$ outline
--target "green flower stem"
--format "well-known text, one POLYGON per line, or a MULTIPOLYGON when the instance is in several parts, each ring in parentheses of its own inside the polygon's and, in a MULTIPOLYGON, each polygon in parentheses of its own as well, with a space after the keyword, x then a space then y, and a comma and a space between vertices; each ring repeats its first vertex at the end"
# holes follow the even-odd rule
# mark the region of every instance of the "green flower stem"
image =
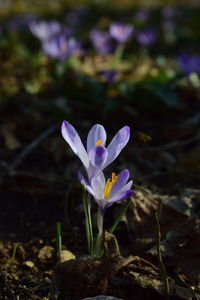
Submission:
POLYGON ((115 70, 120 62, 121 60, 124 49, 124 44, 121 43, 120 42, 116 48, 115 52, 113 56, 112 65, 112 69, 114 69, 115 70))
POLYGON ((88 199, 86 191, 83 185, 82 184, 83 192, 83 203, 85 215, 85 219, 86 231, 88 247, 89 254, 92 255, 93 253, 93 233, 91 217, 91 208, 90 201, 88 199))
POLYGON ((19 245, 19 243, 14 243, 14 246, 12 254, 11 260, 14 260, 16 256, 17 248, 19 245))
POLYGON ((73 55, 70 57, 69 58, 66 64, 66 67, 73 69, 75 69, 75 70, 79 68, 80 64, 80 62, 77 56, 73 55))
POLYGON ((121 220, 123 216, 126 212, 132 202, 131 199, 129 199, 125 206, 123 208, 120 214, 114 223, 110 228, 108 231, 110 232, 108 233, 114 233, 114 232, 118 226, 118 225, 121 220))
POLYGON ((60 262, 61 258, 62 244, 62 239, 61 228, 61 224, 62 223, 58 222, 56 224, 56 234, 57 250, 58 259, 60 262))
POLYGON ((95 248, 94 253, 98 255, 101 255, 102 253, 102 246, 101 248, 102 244, 103 230, 103 221, 104 215, 101 209, 99 207, 98 209, 97 218, 98 234, 95 245, 95 248))

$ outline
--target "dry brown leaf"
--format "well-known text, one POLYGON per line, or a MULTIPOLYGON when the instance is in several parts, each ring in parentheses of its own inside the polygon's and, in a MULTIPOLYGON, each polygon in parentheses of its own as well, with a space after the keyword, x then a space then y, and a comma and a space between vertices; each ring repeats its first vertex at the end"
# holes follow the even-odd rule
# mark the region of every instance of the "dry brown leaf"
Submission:
POLYGON ((7 149, 12 150, 18 149, 21 145, 20 141, 17 138, 15 133, 15 129, 16 127, 14 123, 9 122, 5 124, 4 124, 0 127, 1 133, 3 136, 5 140, 5 144, 7 148, 7 149))

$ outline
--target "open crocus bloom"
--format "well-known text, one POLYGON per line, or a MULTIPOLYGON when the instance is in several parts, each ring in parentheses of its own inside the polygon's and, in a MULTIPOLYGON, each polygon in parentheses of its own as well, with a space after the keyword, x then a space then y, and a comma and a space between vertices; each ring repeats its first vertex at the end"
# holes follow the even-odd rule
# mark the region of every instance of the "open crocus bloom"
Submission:
POLYGON ((94 125, 90 130, 87 137, 87 145, 86 150, 77 132, 73 126, 69 122, 63 121, 61 129, 62 135, 65 140, 70 146, 76 155, 79 157, 83 164, 87 173, 88 177, 89 184, 91 184, 92 178, 96 176, 114 160, 118 156, 121 151, 126 145, 129 139, 130 135, 130 128, 127 126, 125 126, 119 130, 110 143, 107 148, 105 147, 106 141, 106 134, 105 130, 103 126, 99 124, 94 125))
POLYGON ((42 41, 48 40, 50 38, 57 34, 61 31, 61 24, 54 20, 49 21, 43 20, 35 20, 31 22, 29 26, 32 33, 34 35, 42 41))
POLYGON ((124 200, 128 198, 133 194, 133 190, 130 189, 132 185, 132 180, 127 183, 127 182, 129 178, 129 173, 128 169, 125 169, 117 175, 113 172, 112 175, 106 182, 103 172, 102 172, 97 176, 92 178, 90 186, 85 179, 79 171, 79 178, 81 182, 84 186, 87 191, 92 195, 97 203, 101 209, 102 214, 104 214, 105 210, 114 203, 118 201, 124 200))
POLYGON ((69 57, 69 56, 75 52, 75 51, 80 50, 80 45, 76 39, 72 37, 71 36, 68 40, 65 35, 61 34, 43 42, 42 45, 43 51, 50 57, 54 58, 59 59, 62 61, 69 57))
POLYGON ((134 31, 134 27, 133 26, 129 24, 119 23, 111 23, 109 29, 110 35, 120 43, 125 43, 132 35, 134 31))

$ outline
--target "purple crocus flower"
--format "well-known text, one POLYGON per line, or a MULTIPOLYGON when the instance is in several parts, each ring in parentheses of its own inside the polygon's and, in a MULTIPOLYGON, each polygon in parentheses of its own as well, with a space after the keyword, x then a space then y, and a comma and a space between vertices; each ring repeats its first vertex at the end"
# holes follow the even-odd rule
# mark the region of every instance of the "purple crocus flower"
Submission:
POLYGON ((117 74, 117 71, 112 69, 108 70, 106 70, 101 72, 102 75, 106 82, 111 84, 114 80, 117 74))
POLYGON ((72 37, 73 36, 75 32, 73 28, 71 27, 63 26, 62 30, 61 31, 62 34, 67 38, 72 37))
POLYGON ((62 124, 61 130, 62 136, 82 162, 85 169, 87 173, 89 185, 93 177, 96 176, 113 161, 114 161, 121 151, 126 145, 129 139, 130 135, 130 128, 127 126, 125 126, 119 130, 110 143, 107 148, 105 147, 106 141, 106 132, 103 126, 99 124, 94 125, 90 130, 87 137, 87 147, 85 148, 77 132, 73 126, 69 122, 65 121, 62 124))
POLYGON ((140 22, 143 23, 147 21, 149 19, 150 15, 150 10, 147 8, 142 8, 140 9, 135 13, 134 18, 135 19, 140 22))
POLYGON ((113 53, 113 52, 115 48, 115 44, 109 32, 104 31, 95 29, 90 32, 90 38, 93 45, 96 50, 99 54, 103 54, 113 53))
POLYGON ((53 58, 59 59, 62 61, 69 57, 71 54, 77 50, 80 50, 80 45, 75 38, 71 38, 67 39, 64 35, 59 35, 43 42, 42 47, 44 52, 49 56, 53 58))
POLYGON ((49 39, 60 32, 61 30, 61 24, 54 20, 51 21, 39 20, 37 21, 30 22, 29 27, 33 35, 35 36, 42 41, 48 40, 49 39))
POLYGON ((90 186, 87 182, 83 176, 79 173, 79 178, 81 182, 84 186, 87 191, 92 195, 99 206, 101 210, 102 215, 104 215, 105 210, 114 203, 118 201, 124 200, 128 198, 133 194, 133 190, 131 190, 132 182, 133 184, 132 180, 127 183, 127 182, 129 178, 129 170, 125 169, 117 175, 113 172, 112 175, 106 182, 103 172, 99 173, 99 175, 95 177, 92 178, 90 186))
POLYGON ((189 55, 185 53, 181 53, 177 58, 177 62, 182 72, 186 75, 188 75, 193 72, 200 72, 200 57, 194 54, 193 55, 189 55))
POLYGON ((155 41, 157 37, 156 34, 155 30, 151 29, 145 29, 143 30, 138 32, 136 38, 137 36, 138 43, 143 46, 148 46, 152 45, 155 41))
POLYGON ((129 24, 119 23, 111 23, 109 29, 109 31, 112 37, 116 39, 119 43, 125 43, 132 35, 134 31, 134 27, 133 26, 129 24))
POLYGON ((85 17, 88 13, 89 10, 88 7, 84 6, 78 6, 80 7, 75 7, 77 8, 73 10, 68 13, 66 17, 68 23, 73 26, 78 24, 82 21, 83 17, 85 17))
POLYGON ((166 6, 161 9, 161 14, 163 18, 169 19, 174 17, 176 13, 176 11, 174 7, 170 6, 166 6))

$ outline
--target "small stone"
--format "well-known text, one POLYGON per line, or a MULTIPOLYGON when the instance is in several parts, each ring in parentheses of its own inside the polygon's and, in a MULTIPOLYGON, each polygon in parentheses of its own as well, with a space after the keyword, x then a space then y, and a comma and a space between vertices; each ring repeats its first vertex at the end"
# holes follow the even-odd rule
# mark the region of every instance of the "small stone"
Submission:
POLYGON ((38 258, 42 261, 44 261, 48 260, 52 258, 54 252, 54 248, 51 246, 45 246, 41 248, 38 254, 38 258))
POLYGON ((75 259, 75 256, 71 251, 67 250, 62 250, 60 254, 60 260, 61 262, 66 261, 71 259, 75 259))
POLYGON ((34 263, 31 261, 25 261, 24 263, 27 267, 31 268, 35 267, 34 263))

